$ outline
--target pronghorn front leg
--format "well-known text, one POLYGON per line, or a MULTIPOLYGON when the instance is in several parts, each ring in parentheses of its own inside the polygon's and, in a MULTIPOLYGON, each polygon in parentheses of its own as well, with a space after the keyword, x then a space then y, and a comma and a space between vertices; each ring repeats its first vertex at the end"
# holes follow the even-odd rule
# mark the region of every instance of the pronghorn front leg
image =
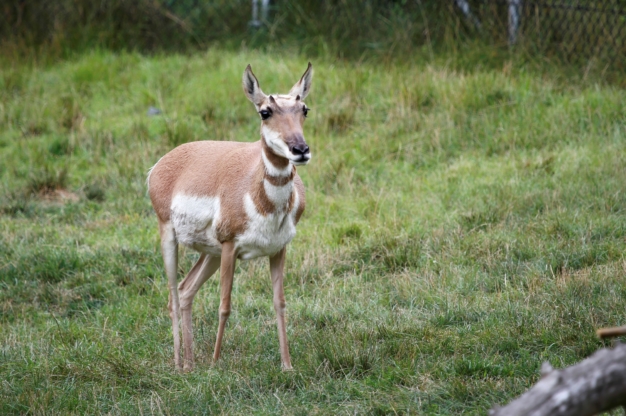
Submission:
POLYGON ((177 284, 178 252, 178 245, 175 232, 170 222, 165 223, 160 223, 160 228, 161 246, 165 269, 168 280, 169 296, 168 308, 170 317, 172 322, 172 329, 174 341, 174 360, 176 369, 181 369, 180 356, 179 314, 180 311, 177 284))
POLYGON ((285 325, 285 308, 286 304, 284 295, 283 284, 283 275, 286 250, 285 246, 279 252, 270 258, 270 268, 273 290, 273 300, 274 306, 277 316, 277 323, 281 358, 283 370, 292 370, 285 325))
POLYGON ((236 259, 235 245, 234 241, 231 241, 222 243, 222 248, 220 270, 221 277, 220 281, 221 291, 221 299, 219 309, 219 324, 214 353, 214 362, 219 359, 225 325, 231 312, 231 295, 236 259))

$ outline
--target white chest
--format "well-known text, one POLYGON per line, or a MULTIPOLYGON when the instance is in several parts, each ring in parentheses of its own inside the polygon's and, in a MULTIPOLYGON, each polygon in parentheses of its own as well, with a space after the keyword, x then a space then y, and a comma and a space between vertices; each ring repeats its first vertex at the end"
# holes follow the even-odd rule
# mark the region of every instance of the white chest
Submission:
MULTIPOLYGON (((293 239, 296 233, 295 220, 295 216, 300 198, 295 190, 295 197, 293 207, 290 211, 277 209, 272 213, 265 216, 260 214, 257 210, 251 197, 247 194, 244 199, 245 210, 248 220, 246 230, 244 233, 236 238, 236 248, 240 259, 250 259, 262 256, 269 256, 275 254, 293 239)), ((290 198, 291 192, 283 196, 285 201, 290 198)), ((275 200, 272 195, 268 192, 268 198, 275 200)), ((278 206, 286 206, 286 203, 278 206)))
MULTIPOLYGON (((245 210, 246 220, 245 232, 235 237, 235 247, 240 259, 248 259, 275 254, 293 239, 296 233, 295 218, 299 202, 299 195, 292 185, 277 187, 265 182, 265 188, 268 198, 279 207, 286 207, 293 191, 295 193, 291 211, 284 209, 276 209, 271 214, 265 215, 259 213, 250 195, 246 194, 243 201, 245 210)), ((175 231, 178 242, 200 252, 215 256, 221 256, 221 244, 217 237, 217 227, 221 221, 229 221, 228 215, 221 210, 219 197, 202 197, 179 194, 173 198, 171 206, 171 221, 175 231)))

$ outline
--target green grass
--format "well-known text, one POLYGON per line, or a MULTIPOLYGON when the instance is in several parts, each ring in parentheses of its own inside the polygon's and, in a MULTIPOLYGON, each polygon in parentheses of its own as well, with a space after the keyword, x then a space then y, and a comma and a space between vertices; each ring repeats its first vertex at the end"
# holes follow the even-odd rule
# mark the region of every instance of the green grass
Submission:
MULTIPOLYGON (((626 91, 590 80, 571 83, 557 74, 529 72, 518 66, 457 72, 442 63, 401 65, 317 60, 305 135, 314 155, 311 164, 299 170, 307 189, 307 210, 288 253, 286 284, 288 333, 295 372, 281 373, 267 259, 239 264, 233 291, 233 307, 219 364, 210 364, 217 323, 218 279, 208 280, 194 304, 197 368, 190 374, 175 373, 166 288, 156 222, 145 188, 146 173, 159 157, 181 142, 204 139, 252 141, 258 139, 258 118, 240 88, 241 72, 250 62, 265 92, 286 92, 306 68, 306 58, 294 55, 213 49, 189 56, 152 56, 96 52, 47 66, 3 63, 0 79, 0 414, 15 414, 484 414, 493 404, 507 402, 537 381, 540 364, 547 359, 556 367, 570 366, 604 345, 594 335, 595 328, 625 323, 626 175, 626 91), (149 106, 161 108, 163 116, 147 116, 149 106)), ((197 254, 184 249, 180 266, 187 271, 197 254)))

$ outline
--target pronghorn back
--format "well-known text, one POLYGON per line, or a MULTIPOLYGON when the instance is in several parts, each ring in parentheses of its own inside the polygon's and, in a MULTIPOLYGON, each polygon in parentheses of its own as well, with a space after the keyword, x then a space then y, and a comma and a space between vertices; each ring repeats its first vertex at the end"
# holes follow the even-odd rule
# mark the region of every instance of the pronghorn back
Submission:
MULTIPOLYGON (((242 182, 219 184, 230 178, 226 171, 230 154, 234 153, 237 158, 245 158, 260 159, 260 149, 252 143, 221 141, 198 141, 183 144, 172 150, 160 159, 150 171, 148 183, 150 197, 157 215, 161 221, 169 221, 172 198, 178 193, 186 193, 190 195, 216 196, 221 186, 238 186, 242 182)), ((235 166, 236 172, 246 167, 252 168, 256 160, 250 164, 235 166)))

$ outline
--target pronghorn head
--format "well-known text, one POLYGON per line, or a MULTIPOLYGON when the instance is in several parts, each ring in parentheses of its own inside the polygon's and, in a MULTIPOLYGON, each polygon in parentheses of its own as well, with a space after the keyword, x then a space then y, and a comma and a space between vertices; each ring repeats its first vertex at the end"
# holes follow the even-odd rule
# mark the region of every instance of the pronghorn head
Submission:
POLYGON ((242 81, 245 94, 254 105, 262 120, 261 131, 264 140, 271 151, 277 155, 289 159, 294 165, 305 165, 311 160, 311 152, 304 139, 303 132, 303 124, 309 110, 303 101, 310 91, 312 76, 312 66, 310 62, 306 71, 299 81, 295 84, 287 95, 267 95, 263 93, 256 78, 249 64, 244 72, 242 81))

